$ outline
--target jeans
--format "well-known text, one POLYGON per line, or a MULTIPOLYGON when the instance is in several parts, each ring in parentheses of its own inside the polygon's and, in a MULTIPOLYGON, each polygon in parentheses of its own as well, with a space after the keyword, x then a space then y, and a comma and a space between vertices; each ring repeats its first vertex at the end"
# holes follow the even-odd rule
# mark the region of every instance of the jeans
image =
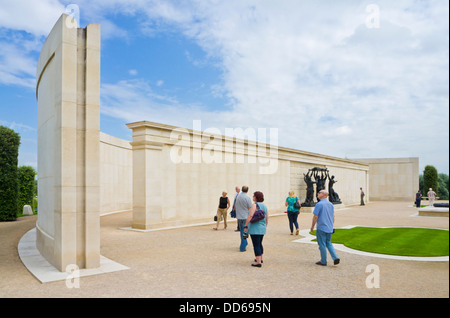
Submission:
POLYGON ((299 213, 297 212, 290 212, 288 211, 287 213, 289 221, 289 225, 291 233, 293 233, 293 227, 295 224, 295 228, 298 229, 299 227, 297 220, 298 218, 299 213))
POLYGON ((316 232, 316 236, 319 247, 321 258, 321 263, 323 264, 327 264, 327 248, 333 260, 337 259, 339 258, 335 251, 335 250, 331 242, 331 237, 332 233, 328 233, 318 230, 316 232))
POLYGON ((254 251, 255 257, 264 255, 263 254, 263 248, 262 243, 264 235, 250 235, 252 240, 254 251))
POLYGON ((247 239, 245 239, 243 238, 244 228, 246 221, 246 219, 239 219, 237 220, 240 232, 241 243, 240 244, 240 251, 242 252, 246 250, 246 246, 248 245, 247 239))

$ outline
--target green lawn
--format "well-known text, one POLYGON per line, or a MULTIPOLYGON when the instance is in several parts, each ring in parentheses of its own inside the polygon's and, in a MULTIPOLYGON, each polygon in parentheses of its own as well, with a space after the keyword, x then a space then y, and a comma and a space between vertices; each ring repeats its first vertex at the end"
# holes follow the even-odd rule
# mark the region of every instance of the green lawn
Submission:
POLYGON ((335 234, 332 235, 332 243, 340 243, 350 248, 362 251, 376 253, 392 255, 407 256, 429 257, 436 256, 449 256, 449 232, 445 230, 428 229, 418 228, 383 228, 361 227, 357 227, 350 229, 336 229, 335 234))

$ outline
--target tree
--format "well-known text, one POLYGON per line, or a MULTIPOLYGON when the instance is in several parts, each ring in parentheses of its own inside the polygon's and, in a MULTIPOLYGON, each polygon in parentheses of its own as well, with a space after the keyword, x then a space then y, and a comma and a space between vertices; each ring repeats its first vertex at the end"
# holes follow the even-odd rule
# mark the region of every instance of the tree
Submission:
POLYGON ((424 189, 424 181, 423 174, 420 174, 419 177, 419 189, 417 190, 420 190, 423 196, 424 193, 423 191, 424 189))
POLYGON ((10 221, 15 220, 17 216, 18 182, 18 178, 17 174, 18 168, 18 153, 20 142, 20 135, 13 130, 3 126, 0 126, 0 221, 10 221))
POLYGON ((18 200, 18 204, 17 209, 19 214, 23 212, 23 205, 29 205, 33 208, 33 203, 35 180, 36 172, 34 168, 30 166, 19 166, 18 169, 18 181, 19 187, 18 200))
POLYGON ((423 190, 424 196, 426 195, 429 190, 429 188, 431 188, 437 193, 438 193, 439 187, 438 173, 436 168, 434 166, 428 165, 427 165, 424 170, 423 176, 424 180, 424 186, 423 190))
POLYGON ((438 174, 439 180, 439 186, 438 195, 441 201, 442 200, 449 200, 449 176, 445 174, 441 173, 438 174))

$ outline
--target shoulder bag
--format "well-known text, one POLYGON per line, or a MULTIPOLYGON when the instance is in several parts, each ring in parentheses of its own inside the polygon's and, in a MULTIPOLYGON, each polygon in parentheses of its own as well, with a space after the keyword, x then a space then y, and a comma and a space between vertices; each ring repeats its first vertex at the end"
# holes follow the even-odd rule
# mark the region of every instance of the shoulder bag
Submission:
POLYGON ((260 208, 258 204, 256 202, 256 210, 251 220, 250 219, 250 223, 254 223, 259 221, 265 218, 265 212, 261 209, 260 208))

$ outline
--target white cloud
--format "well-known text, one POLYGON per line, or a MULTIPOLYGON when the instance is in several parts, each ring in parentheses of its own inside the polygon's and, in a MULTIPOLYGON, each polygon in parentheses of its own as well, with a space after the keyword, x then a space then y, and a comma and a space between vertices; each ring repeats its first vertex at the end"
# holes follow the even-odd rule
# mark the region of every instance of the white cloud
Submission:
MULTIPOLYGON (((143 34, 154 36, 161 32, 178 32, 196 42, 214 62, 218 62, 222 72, 222 86, 215 83, 211 87, 211 95, 228 97, 230 104, 220 110, 210 111, 203 105, 184 105, 175 95, 171 96, 157 82, 154 88, 144 79, 102 84, 102 112, 128 121, 149 120, 190 127, 192 120, 201 119, 206 127, 279 127, 280 145, 337 156, 366 157, 374 156, 379 157, 419 156, 426 162, 440 161, 448 169, 448 44, 448 3, 444 1, 377 1, 380 11, 380 28, 366 28, 367 13, 366 7, 374 1, 363 1, 233 0, 149 1, 148 0, 78 1, 82 20, 102 23, 102 34, 108 36, 125 36, 129 32, 113 20, 115 15, 135 16, 143 34), (333 119, 324 122, 319 119, 328 117, 333 119), (427 151, 417 145, 426 145, 427 151)), ((0 26, 27 30, 34 34, 45 34, 47 18, 51 27, 56 19, 31 13, 13 21, 3 12, 17 12, 18 6, 9 4, 0 9, 0 26), (41 26, 34 25, 39 19, 45 19, 41 26)), ((30 74, 26 55, 20 55, 23 59, 13 71, 6 72, 12 82, 22 74, 30 74)), ((57 1, 45 0, 42 8, 53 14, 63 7, 57 1)), ((32 4, 24 10, 41 10, 37 4, 32 4)))
POLYGON ((346 125, 338 127, 334 128, 333 126, 330 130, 325 132, 324 135, 327 136, 346 136, 351 135, 352 131, 352 129, 346 125))
POLYGON ((0 27, 16 30, 22 30, 37 36, 47 35, 59 17, 65 10, 65 6, 61 4, 58 0, 42 0, 38 1, 30 0, 0 0, 0 27))
POLYGON ((4 120, 0 120, 0 125, 4 126, 16 131, 17 132, 24 133, 32 131, 36 131, 36 129, 35 128, 28 125, 22 123, 18 123, 14 121, 13 122, 9 122, 4 120))
POLYGON ((65 10, 65 6, 55 0, 44 0, 40 1, 24 0, 17 0, 13 1, 5 0, 0 0, 0 84, 23 86, 29 88, 34 89, 35 85, 35 78, 37 55, 45 39, 44 36, 48 34, 56 21, 65 10))
POLYGON ((102 114, 122 119, 129 123, 144 120, 175 124, 181 109, 186 110, 189 106, 182 105, 173 97, 157 94, 148 82, 142 79, 136 79, 132 80, 123 80, 116 83, 103 83, 101 86, 101 110, 102 114))
MULTIPOLYGON (((353 157, 374 156, 419 156, 428 161, 437 160, 415 147, 417 143, 428 144, 432 149, 444 148, 444 152, 435 151, 448 163, 448 145, 446 154, 442 141, 448 138, 448 115, 448 72, 444 71, 448 68, 448 27, 442 21, 448 21, 448 3, 436 1, 428 3, 404 1, 395 2, 380 1, 380 27, 368 29, 366 25, 368 1, 357 4, 351 1, 342 2, 320 1, 194 1, 182 4, 166 1, 163 6, 151 5, 144 10, 150 18, 174 26, 201 46, 207 54, 221 60, 223 72, 223 86, 219 90, 216 85, 212 93, 223 92, 234 102, 232 112, 223 111, 220 116, 223 125, 280 127, 280 143, 291 147, 340 156, 351 153, 353 157), (325 114, 336 117, 336 127, 322 124, 318 119, 325 114), (328 137, 319 143, 316 138, 320 135, 328 137)), ((205 112, 197 115, 213 124, 215 119, 205 112)), ((180 112, 179 123, 185 118, 187 112, 180 112)))
POLYGON ((0 44, 1 48, 0 53, 0 84, 23 86, 29 88, 35 88, 35 83, 36 61, 29 53, 34 50, 26 47, 29 41, 21 39, 20 41, 11 41, 8 43, 0 40, 0 44))

